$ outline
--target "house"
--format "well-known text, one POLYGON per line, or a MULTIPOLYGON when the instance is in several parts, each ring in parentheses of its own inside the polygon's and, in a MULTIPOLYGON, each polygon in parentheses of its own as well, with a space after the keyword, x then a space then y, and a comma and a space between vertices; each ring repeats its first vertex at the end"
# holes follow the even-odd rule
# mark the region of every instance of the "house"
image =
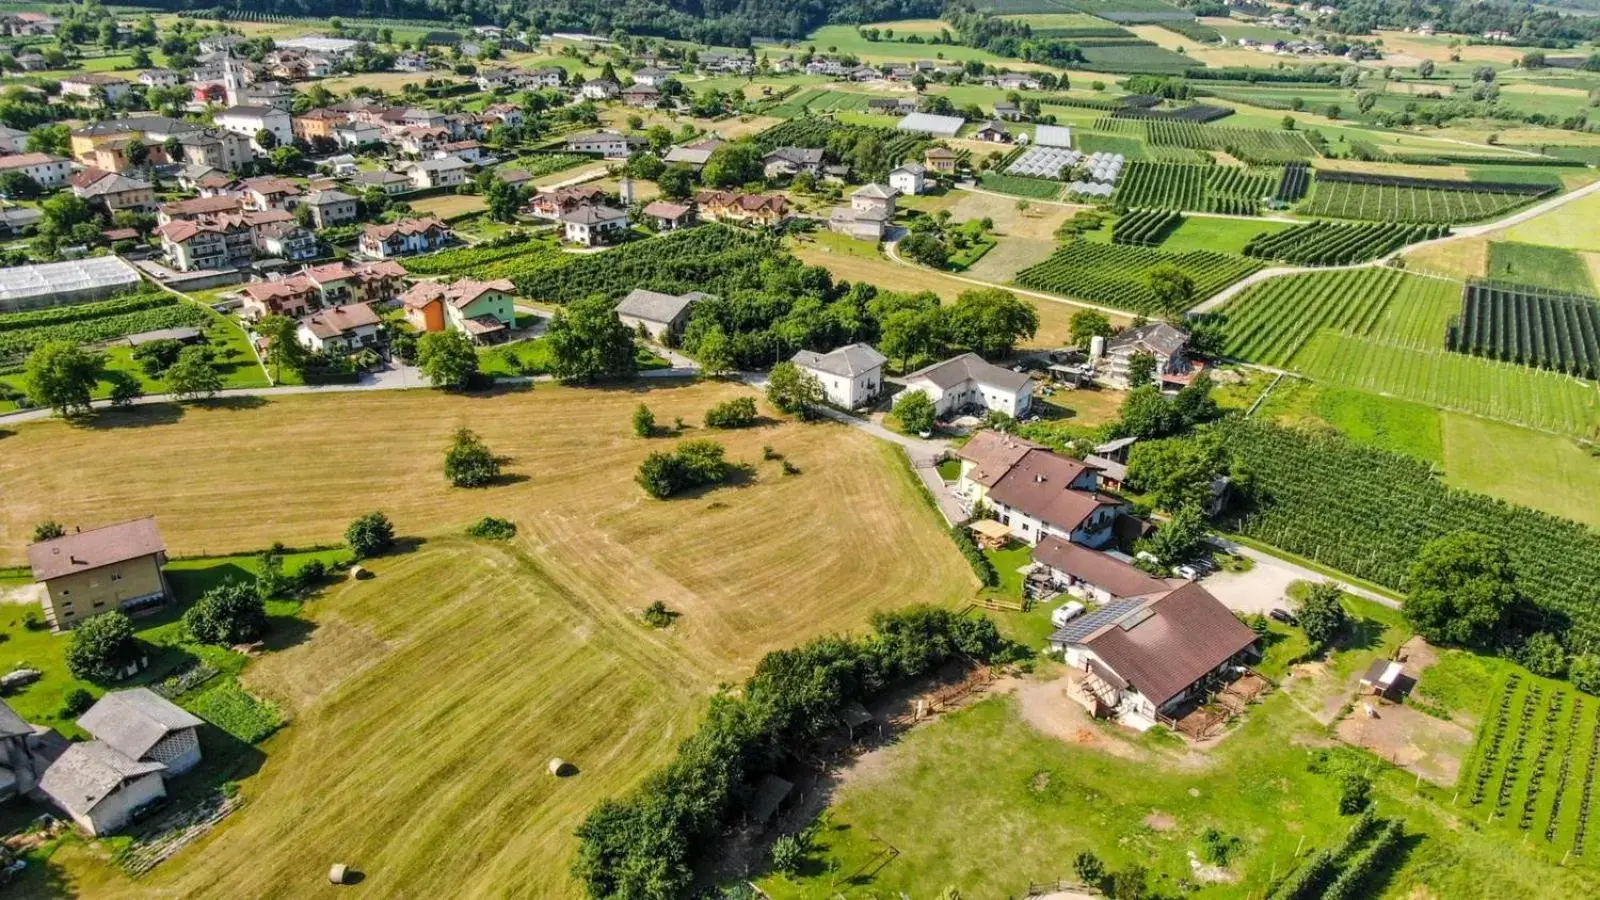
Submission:
POLYGON ((0 153, 25 153, 27 140, 30 134, 26 131, 0 125, 0 153))
POLYGON ((154 213, 157 208, 153 184, 141 180, 91 167, 76 174, 70 180, 74 194, 108 214, 123 210, 130 210, 142 213, 154 213))
POLYGON ((337 141, 335 129, 348 123, 349 119, 346 113, 330 109, 311 109, 299 115, 293 116, 291 120, 292 132, 296 138, 308 142, 319 140, 337 141))
POLYGON ((711 219, 759 225, 773 225, 790 216, 787 198, 777 195, 744 194, 724 191, 703 191, 696 195, 695 201, 702 215, 711 219))
POLYGON ((916 101, 909 98, 875 98, 868 100, 867 109, 869 113, 894 116, 904 116, 916 112, 916 101))
POLYGON ((480 166, 490 164, 496 161, 480 141, 473 139, 446 142, 435 149, 434 154, 435 159, 444 159, 448 157, 453 157, 465 163, 469 166, 480 166))
POLYGON ((936 146, 924 151, 924 162, 926 169, 942 175, 954 174, 959 158, 958 154, 946 148, 936 146))
POLYGON ((61 536, 29 545, 26 552, 35 582, 45 585, 40 599, 46 619, 55 630, 70 629, 80 622, 113 609, 133 613, 164 603, 171 593, 162 568, 167 560, 166 549, 154 517, 145 517, 61 536))
POLYGON ((721 72, 744 75, 749 74, 754 71, 754 63, 749 57, 720 51, 707 50, 701 52, 698 57, 699 66, 706 72, 721 72))
POLYGON ((419 190, 426 189, 458 186, 465 183, 468 164, 458 157, 450 156, 444 158, 428 159, 407 164, 401 171, 411 179, 412 187, 419 190))
POLYGON ((1040 81, 1033 75, 1022 73, 1004 73, 997 77, 995 82, 998 87, 1004 90, 1038 90, 1041 86, 1040 81))
POLYGON ((358 198, 338 190, 331 189, 314 191, 306 195, 301 202, 310 209, 313 222, 319 230, 356 221, 358 217, 358 198))
POLYGON ((182 75, 178 72, 169 69, 153 68, 141 72, 138 77, 138 82, 142 85, 149 87, 174 87, 182 83, 182 75))
POLYGON ((892 170, 889 174, 888 179, 889 187, 900 195, 913 196, 922 194, 926 186, 925 178, 926 170, 924 166, 916 163, 905 163, 892 170))
POLYGON ((1001 122, 996 121, 986 123, 973 133, 972 138, 979 141, 994 143, 1010 143, 1011 135, 1001 122))
POLYGON ((177 178, 180 187, 185 190, 197 193, 204 197, 215 196, 225 191, 235 180, 229 173, 211 166, 195 164, 185 164, 179 170, 177 178))
POLYGON ((1099 493, 1097 471, 1083 462, 1043 449, 1032 449, 1023 455, 987 488, 983 501, 1001 524, 1008 526, 1013 536, 1032 546, 1051 535, 1091 548, 1103 547, 1115 538, 1114 525, 1118 514, 1129 506, 1123 499, 1099 493))
POLYGON ((654 88, 659 88, 676 75, 676 71, 667 69, 652 67, 644 67, 634 71, 632 76, 636 85, 645 85, 654 88))
POLYGON ((684 165, 697 172, 701 171, 716 147, 721 146, 723 142, 715 140, 708 140, 692 145, 671 147, 663 157, 663 162, 669 165, 684 165))
POLYGON ((259 176, 243 180, 240 185, 246 208, 257 211, 276 210, 292 210, 299 204, 302 193, 300 186, 292 181, 275 176, 259 176))
POLYGON ((407 321, 420 332, 452 330, 464 332, 476 343, 494 343, 504 339, 515 324, 514 285, 506 278, 483 282, 463 278, 449 285, 432 282, 419 282, 400 297, 407 321))
POLYGON ((976 354, 970 352, 910 373, 906 378, 908 389, 904 396, 911 390, 922 390, 934 401, 936 412, 940 419, 967 409, 980 412, 997 411, 1013 418, 1025 416, 1030 409, 1032 397, 1032 380, 1027 374, 1016 372, 990 364, 976 354))
POLYGON ((315 233, 291 220, 265 223, 253 228, 256 246, 267 256, 294 261, 302 261, 314 258, 318 255, 318 244, 315 233))
POLYGON ((351 263, 339 262, 309 267, 284 279, 250 283, 243 290, 242 315, 255 322, 268 314, 299 318, 321 308, 359 302, 380 304, 394 300, 400 292, 407 274, 405 268, 390 260, 351 263))
POLYGON ((41 71, 49 69, 50 64, 42 54, 35 52, 23 52, 16 56, 19 67, 24 71, 41 71))
POLYGON ((98 103, 102 100, 113 105, 120 103, 128 94, 131 87, 129 82, 106 73, 84 72, 65 76, 59 81, 62 95, 98 103))
POLYGON ((815 176, 820 173, 823 162, 824 150, 816 148, 780 147, 766 154, 763 159, 765 177, 769 178, 791 177, 804 171, 815 176))
POLYGON ((351 183, 354 187, 363 191, 369 188, 376 187, 382 189, 385 194, 392 195, 404 193, 413 189, 412 179, 400 173, 387 170, 373 171, 359 172, 351 179, 351 183))
POLYGON ((443 144, 451 140, 452 135, 447 127, 419 125, 406 127, 391 135, 391 143, 395 144, 403 153, 418 156, 429 154, 443 144))
POLYGON ((860 239, 876 241, 882 239, 885 228, 895 213, 895 191, 880 184, 873 183, 864 186, 853 193, 850 207, 836 207, 830 213, 829 227, 832 231, 860 239))
POLYGON ((375 259, 385 259, 397 256, 436 250, 446 246, 454 237, 449 227, 438 219, 426 218, 422 219, 409 219, 386 225, 369 225, 363 231, 358 243, 360 253, 375 259))
POLYGON ((1163 375, 1181 375, 1188 367, 1186 355, 1189 339, 1188 333, 1163 322, 1155 322, 1140 327, 1127 329, 1106 341, 1105 354, 1098 369, 1098 381, 1123 390, 1130 387, 1130 369, 1133 358, 1140 355, 1154 357, 1155 365, 1152 375, 1159 382, 1163 375))
POLYGON ((1020 121, 1023 116, 1022 109, 1018 104, 1008 101, 999 101, 994 104, 995 119, 1005 121, 1020 121))
POLYGON ((218 193, 207 197, 190 198, 165 204, 158 209, 158 222, 163 225, 178 221, 186 221, 222 215, 243 213, 245 200, 241 193, 218 193))
POLYGON ((607 196, 603 188, 597 185, 575 185, 535 194, 530 197, 525 209, 531 216, 551 220, 558 220, 563 215, 586 205, 605 202, 607 196))
POLYGON ((581 206, 560 216, 558 220, 562 226, 565 240, 587 247, 605 244, 626 233, 629 222, 629 211, 598 203, 581 206))
POLYGON ((565 83, 567 76, 566 70, 557 66, 551 66, 529 70, 528 75, 533 79, 535 84, 542 88, 556 88, 565 83))
POLYGON ((158 763, 164 766, 166 775, 175 776, 187 772, 201 761, 201 747, 196 732, 202 721, 148 688, 136 688, 127 690, 108 692, 77 720, 77 725, 94 738, 133 760, 158 763))
POLYGON ((658 230, 663 231, 677 230, 694 224, 695 212, 694 206, 659 200, 646 204, 641 213, 648 219, 653 219, 658 230))
POLYGON ((599 78, 586 81, 580 87, 580 94, 584 99, 597 101, 612 99, 620 93, 621 87, 617 81, 610 79, 599 78))
POLYGON ((36 729, 0 699, 0 802, 19 796, 25 796, 34 790, 42 773, 46 767, 46 759, 35 750, 36 729))
POLYGON ((365 122, 352 122, 335 126, 333 132, 334 139, 344 148, 352 148, 381 143, 384 132, 379 126, 365 122))
POLYGON ((166 767, 160 763, 133 760, 100 740, 71 743, 43 774, 38 789, 88 834, 97 836, 114 832, 128 823, 137 812, 167 795, 162 775, 166 767))
POLYGON ((0 174, 11 172, 18 172, 29 177, 42 187, 49 189, 65 186, 70 170, 69 160, 42 152, 27 152, 19 154, 0 156, 0 174))
MULTIPOLYGON (((985 429, 974 434, 966 444, 956 450, 956 456, 961 465, 955 488, 956 495, 970 508, 976 509, 986 501, 987 491, 1029 452, 1036 450, 1048 450, 1046 446, 1001 431, 985 429)), ((1095 483, 1086 472, 1082 477, 1082 486, 1086 489, 1094 489, 1095 483)))
POLYGON ((511 128, 520 127, 525 121, 525 115, 521 107, 511 104, 500 103, 502 104, 492 104, 484 108, 481 116, 485 122, 496 124, 503 124, 511 128))
POLYGON ((876 398, 882 387, 882 369, 887 360, 879 351, 865 343, 853 343, 823 354, 805 350, 798 351, 791 360, 795 365, 818 380, 829 403, 845 409, 853 409, 866 405, 876 398))
POLYGON ((681 295, 672 295, 635 288, 618 303, 615 311, 621 322, 632 330, 643 330, 653 340, 671 345, 687 324, 695 304, 709 295, 699 292, 693 292, 681 295))
POLYGON ((224 110, 214 117, 215 124, 225 130, 249 138, 256 152, 266 152, 273 148, 263 145, 255 136, 264 131, 271 134, 274 139, 273 146, 281 146, 291 144, 294 138, 291 115, 283 110, 268 106, 237 105, 224 110))
POLYGON ((255 160, 256 154, 250 137, 217 128, 211 128, 186 132, 176 136, 182 148, 183 159, 186 164, 209 166, 223 171, 236 173, 255 160))
POLYGON ((661 91, 656 87, 646 84, 635 84, 622 90, 621 97, 625 104, 638 107, 653 108, 658 105, 662 97, 661 91))
POLYGON ((1050 644, 1082 677, 1068 694, 1096 715, 1114 715, 1123 723, 1143 731, 1167 719, 1186 701, 1205 696, 1214 680, 1227 676, 1236 667, 1258 655, 1257 635, 1200 585, 1193 582, 1153 597, 1135 597, 1113 601, 1068 623, 1050 636, 1050 644))
POLYGON ((1186 583, 1181 579, 1164 579, 1155 577, 1112 555, 1050 535, 1033 547, 1031 556, 1037 570, 1046 573, 1051 586, 1072 596, 1096 605, 1106 604, 1119 599, 1148 596, 1169 591, 1186 583))
POLYGON ((317 288, 305 278, 293 277, 284 280, 256 282, 246 285, 240 292, 242 296, 241 311, 244 317, 252 321, 258 321, 268 315, 273 315, 299 318, 307 315, 319 305, 317 288))
POLYGON ((415 73, 428 71, 430 67, 430 62, 426 53, 415 51, 405 51, 396 55, 392 68, 396 72, 415 73))
POLYGON ((301 318, 297 330, 297 338, 302 345, 315 352, 332 353, 349 353, 378 344, 380 319, 367 303, 353 303, 316 312, 301 318))
POLYGON ((565 147, 569 152, 586 153, 597 153, 608 158, 620 158, 628 156, 637 149, 647 146, 648 142, 644 138, 626 135, 606 129, 569 135, 565 140, 565 147))

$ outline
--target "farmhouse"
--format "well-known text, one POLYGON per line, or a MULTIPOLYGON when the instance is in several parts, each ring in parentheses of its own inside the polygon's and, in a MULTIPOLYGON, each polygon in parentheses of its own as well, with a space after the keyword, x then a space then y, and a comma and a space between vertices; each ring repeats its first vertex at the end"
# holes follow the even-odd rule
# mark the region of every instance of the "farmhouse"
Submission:
POLYGON ((636 288, 623 298, 616 307, 616 313, 624 325, 634 330, 643 329, 653 340, 665 342, 680 335, 687 324, 694 304, 711 296, 701 292, 692 292, 681 295, 673 295, 636 288))
POLYGON ((1032 380, 1027 374, 1008 370, 988 363, 976 354, 970 352, 910 373, 905 379, 909 390, 921 390, 934 401, 937 416, 942 418, 965 411, 998 411, 1014 418, 1026 415, 1030 408, 1032 397, 1032 380))
POLYGON ((1168 722, 1185 701, 1205 695, 1212 680, 1227 676, 1230 670, 1257 654, 1257 636, 1199 584, 1191 583, 1161 594, 1115 600, 1071 622, 1051 635, 1050 643, 1082 677, 1068 694, 1096 715, 1114 715, 1123 723, 1142 730, 1168 722))
POLYGON ((484 282, 468 279, 463 279, 445 286, 436 282, 419 282, 400 297, 407 321, 420 332, 452 330, 464 332, 476 343, 494 343, 504 339, 515 322, 514 296, 516 287, 506 278, 484 282))
POLYGON ((166 602, 171 592, 163 570, 167 552, 154 517, 145 517, 30 544, 26 551, 34 580, 44 585, 41 602, 47 622, 56 630, 69 629, 88 618, 113 610, 134 613, 166 602))
POLYGON ((823 162, 823 149, 816 148, 780 147, 768 153, 763 157, 764 173, 767 178, 789 177, 805 172, 815 175, 820 173, 823 162))
POLYGON ((972 134, 973 139, 980 141, 994 143, 1009 143, 1012 139, 1010 133, 1005 127, 1003 123, 998 121, 991 121, 983 125, 972 134))
POLYGON ((1156 362, 1152 375, 1159 382, 1164 375, 1182 374, 1188 367, 1185 353, 1190 339, 1187 333, 1163 322, 1157 322, 1120 332, 1106 342, 1104 364, 1098 379, 1109 386, 1124 389, 1130 387, 1130 366, 1134 357, 1141 354, 1152 356, 1156 362))
POLYGON ((366 303, 352 303, 315 312, 300 319, 296 335, 302 345, 314 351, 328 353, 353 352, 364 347, 371 347, 377 344, 380 324, 380 318, 366 303))
POLYGON ((565 240, 587 247, 605 244, 626 233, 629 222, 629 211, 598 203, 581 206, 560 216, 559 221, 562 226, 565 240))
POLYGON ((1113 528, 1118 512, 1128 504, 1119 498, 1098 493, 1097 471, 1080 461, 1044 450, 1034 449, 1025 454, 987 489, 986 501, 1002 524, 1009 526, 1013 535, 1032 546, 1051 534, 1090 547, 1103 547, 1115 537, 1113 528))
POLYGON ((847 409, 853 409, 867 404, 877 396, 882 386, 882 369, 887 359, 878 351, 866 343, 855 343, 838 348, 826 354, 820 354, 807 350, 797 352, 791 362, 818 380, 829 403, 847 409))
POLYGON ((951 174, 955 172, 957 163, 960 155, 944 147, 932 147, 924 152, 924 163, 927 169, 939 174, 951 174))
MULTIPOLYGON (((975 506, 985 500, 988 490, 1030 451, 1047 449, 1044 445, 996 430, 985 429, 978 432, 965 444, 956 450, 956 456, 960 463, 960 470, 956 484, 956 493, 969 506, 975 506)), ((1092 490, 1092 484, 1086 481, 1084 487, 1092 490)))
POLYGON ((1105 604, 1117 599, 1145 596, 1173 589, 1187 583, 1180 579, 1162 579, 1151 576, 1129 563, 1112 555, 1067 541, 1055 536, 1047 536, 1033 548, 1032 559, 1037 566, 1047 573, 1052 586, 1073 596, 1097 604, 1105 604))
POLYGON ((606 100, 616 97, 622 88, 616 80, 601 78, 586 80, 580 87, 580 94, 584 99, 595 100, 606 100))
POLYGON ((919 195, 925 190, 925 167, 916 163, 905 163, 892 170, 889 174, 888 179, 889 187, 901 195, 912 196, 919 195))

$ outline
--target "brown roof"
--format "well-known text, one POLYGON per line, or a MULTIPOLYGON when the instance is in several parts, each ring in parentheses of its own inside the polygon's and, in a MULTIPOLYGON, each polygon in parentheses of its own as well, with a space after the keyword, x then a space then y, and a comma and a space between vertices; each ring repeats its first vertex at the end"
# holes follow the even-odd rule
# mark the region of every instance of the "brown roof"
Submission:
POLYGON ((1133 566, 1105 553, 1075 544, 1052 535, 1042 540, 1032 551, 1033 560, 1107 591, 1117 598, 1143 596, 1171 590, 1175 583, 1153 577, 1133 566))
POLYGON ((64 158, 41 152, 29 152, 0 157, 0 169, 9 170, 50 163, 65 162, 64 158))
POLYGON ((153 516, 65 535, 61 537, 32 544, 26 550, 35 581, 43 582, 77 572, 88 571, 121 562, 163 552, 165 547, 153 516))
POLYGON ((974 435, 965 445, 957 450, 958 458, 973 462, 973 467, 967 475, 968 479, 986 487, 991 487, 1032 449, 1045 449, 1043 445, 1001 432, 992 430, 983 430, 974 435))
POLYGON ((1191 582, 1103 627, 1083 642, 1109 667, 1159 707, 1217 667, 1255 643, 1257 635, 1200 585, 1191 582))
POLYGON ((1122 501, 1068 486, 1090 468, 1081 462, 1043 450, 1031 450, 989 488, 989 497, 996 501, 1054 527, 1069 531, 1076 527, 1102 506, 1120 505, 1122 501))
POLYGON ((657 200, 643 207, 643 214, 647 216, 674 219, 680 218, 690 211, 690 206, 657 200))
POLYGON ((431 218, 424 219, 409 219, 386 225, 369 225, 364 229, 363 236, 381 241, 385 241, 397 234, 407 235, 424 233, 433 228, 448 230, 442 221, 431 218))
POLYGON ((317 337, 325 339, 338 336, 362 326, 377 325, 380 320, 376 313, 365 303, 353 303, 316 312, 301 319, 301 324, 317 337))

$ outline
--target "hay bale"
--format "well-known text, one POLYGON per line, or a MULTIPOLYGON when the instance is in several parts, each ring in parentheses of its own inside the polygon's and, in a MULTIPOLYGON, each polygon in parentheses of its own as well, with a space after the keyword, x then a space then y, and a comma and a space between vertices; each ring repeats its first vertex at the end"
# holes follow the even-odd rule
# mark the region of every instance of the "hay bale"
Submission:
POLYGON ((359 565, 355 565, 351 567, 349 577, 353 580, 364 580, 372 577, 372 572, 359 565))
POLYGON ((347 865, 342 863, 335 863, 329 868, 328 877, 331 884, 338 885, 344 884, 348 871, 347 865))
POLYGON ((547 767, 550 774, 556 777, 565 777, 573 772, 575 768, 565 761, 559 758, 552 758, 549 762, 547 767))

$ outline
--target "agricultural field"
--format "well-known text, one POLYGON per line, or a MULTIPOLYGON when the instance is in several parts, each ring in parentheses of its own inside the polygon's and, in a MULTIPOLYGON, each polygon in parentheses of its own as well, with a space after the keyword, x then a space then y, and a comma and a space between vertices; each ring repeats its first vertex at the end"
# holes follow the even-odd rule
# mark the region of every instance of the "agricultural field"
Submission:
POLYGON ((1171 252, 1183 252, 1195 250, 1208 250, 1221 253, 1242 254, 1248 243, 1259 236, 1275 234, 1295 226, 1288 222, 1259 219, 1226 218, 1206 216, 1187 216, 1160 244, 1161 249, 1171 252))
POLYGON ((1590 255, 1581 251, 1509 241, 1493 241, 1489 243, 1487 264, 1484 276, 1497 281, 1533 285, 1576 294, 1596 294, 1596 285, 1594 281, 1590 255))
POLYGON ((1255 258, 1274 259, 1297 265, 1342 265, 1375 259, 1408 244, 1441 237, 1448 231, 1441 225, 1379 224, 1354 224, 1319 221, 1296 226, 1284 231, 1262 235, 1243 247, 1244 254, 1255 258))
POLYGON ((1446 322, 1459 304, 1458 283, 1419 276, 1388 268, 1364 268, 1323 273, 1298 274, 1267 280, 1249 287, 1228 303, 1220 314, 1228 336, 1224 351, 1229 357, 1276 366, 1289 366, 1297 362, 1299 354, 1316 333, 1326 328, 1418 349, 1442 347, 1446 322))
POLYGON ((482 280, 505 278, 515 281, 538 272, 570 264, 574 257, 563 253, 553 244, 538 237, 527 241, 500 246, 480 245, 453 248, 408 259, 407 268, 412 274, 433 276, 470 277, 482 280))
POLYGON ((1165 237, 1183 221, 1181 214, 1173 210, 1131 210, 1116 219, 1112 226, 1111 243, 1144 246, 1154 246, 1162 243, 1165 237))
POLYGON ((1491 282, 1472 282, 1463 290, 1461 314, 1450 324, 1446 346, 1458 352, 1562 372, 1591 379, 1600 378, 1600 298, 1533 287, 1491 282))
MULTIPOLYGON (((1238 128, 1180 121, 1144 120, 1133 123, 1143 128, 1146 140, 1153 146, 1212 151, 1223 151, 1245 163, 1252 165, 1279 165, 1291 162, 1311 160, 1317 156, 1307 139, 1297 131, 1238 128)), ((1110 123, 1125 123, 1126 120, 1111 119, 1110 123)))
POLYGON ((1513 226, 1505 232, 1505 239, 1518 242, 1600 253, 1600 229, 1594 226, 1600 219, 1600 192, 1592 192, 1513 226))
POLYGON ((1278 188, 1282 175, 1281 170, 1135 160, 1128 163, 1112 197, 1113 203, 1128 208, 1142 207, 1247 215, 1256 215, 1264 201, 1272 197, 1278 188))
POLYGON ((1140 73, 1181 75, 1185 71, 1196 66, 1196 62, 1184 55, 1175 53, 1152 43, 1141 43, 1104 46, 1086 46, 1081 49, 1084 59, 1078 66, 1088 71, 1122 74, 1140 73))
POLYGON ((1298 210, 1307 215, 1392 222, 1447 224, 1464 223, 1497 217, 1527 203, 1550 190, 1539 185, 1519 186, 1484 183, 1472 188, 1472 182, 1436 182, 1433 188, 1423 179, 1387 179, 1385 184, 1372 181, 1383 176, 1348 175, 1324 172, 1317 177, 1310 197, 1298 210))
POLYGON ((988 172, 980 176, 978 183, 984 189, 1031 199, 1052 200, 1058 198, 1063 186, 1060 182, 1045 179, 988 172))
POLYGON ((1173 265, 1190 277, 1194 285, 1193 297, 1184 303, 1185 308, 1256 270, 1260 263, 1240 257, 1207 251, 1172 253, 1143 247, 1123 246, 1080 240, 1065 245, 1048 259, 1019 273, 1016 282, 1024 287, 1060 294, 1143 314, 1161 314, 1175 311, 1163 308, 1162 302, 1149 287, 1146 276, 1153 267, 1173 265))
POLYGON ((448 194, 411 201, 410 205, 418 214, 435 217, 448 222, 461 217, 468 216, 486 209, 487 201, 482 195, 456 194, 448 194))

